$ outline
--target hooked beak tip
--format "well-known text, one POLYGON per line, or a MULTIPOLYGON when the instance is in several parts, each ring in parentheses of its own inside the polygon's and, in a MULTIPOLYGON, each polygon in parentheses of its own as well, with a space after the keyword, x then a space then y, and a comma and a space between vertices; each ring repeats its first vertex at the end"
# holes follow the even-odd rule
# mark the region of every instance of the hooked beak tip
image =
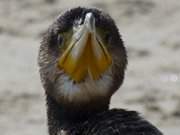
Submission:
POLYGON ((88 12, 90 13, 87 13, 85 17, 84 24, 89 30, 90 32, 94 32, 95 28, 95 18, 93 14, 94 13, 88 12))

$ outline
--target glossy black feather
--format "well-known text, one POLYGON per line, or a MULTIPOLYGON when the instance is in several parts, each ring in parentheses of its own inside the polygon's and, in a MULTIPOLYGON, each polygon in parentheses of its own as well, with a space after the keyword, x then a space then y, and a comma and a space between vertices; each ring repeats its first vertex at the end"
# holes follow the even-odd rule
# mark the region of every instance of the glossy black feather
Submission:
POLYGON ((135 111, 129 111, 122 109, 118 109, 106 110, 102 112, 85 111, 75 111, 77 110, 72 108, 70 109, 66 109, 58 104, 50 97, 47 98, 48 108, 48 123, 50 135, 58 135, 61 131, 65 131, 67 135, 162 135, 162 133, 154 126, 149 122, 144 119, 135 111))
POLYGON ((139 116, 137 112, 133 111, 129 111, 121 109, 114 109, 99 113, 84 123, 83 124, 84 132, 81 134, 86 135, 162 135, 162 133, 150 123, 145 120, 139 116))

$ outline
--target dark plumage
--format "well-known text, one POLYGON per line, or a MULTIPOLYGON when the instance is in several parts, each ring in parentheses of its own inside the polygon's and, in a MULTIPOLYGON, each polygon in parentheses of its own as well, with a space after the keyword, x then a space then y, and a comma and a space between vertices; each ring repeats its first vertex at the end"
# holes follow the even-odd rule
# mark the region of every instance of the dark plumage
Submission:
POLYGON ((81 8, 75 8, 66 12, 57 18, 54 23, 50 26, 44 37, 40 47, 39 57, 40 75, 46 93, 47 101, 47 110, 49 133, 51 135, 115 135, 162 135, 160 131, 151 124, 142 118, 134 111, 128 111, 121 109, 115 109, 109 110, 109 103, 112 95, 119 87, 122 84, 127 63, 126 51, 116 26, 110 16, 96 9, 81 8), (102 31, 99 35, 106 47, 112 58, 112 63, 107 72, 101 74, 101 76, 98 80, 94 80, 90 83, 87 76, 83 81, 75 82, 64 70, 58 68, 58 60, 63 54, 68 45, 68 41, 72 38, 71 32, 78 20, 80 26, 83 25, 85 19, 88 18, 88 13, 92 13, 92 18, 95 18, 95 25, 96 29, 100 29, 102 31), (86 93, 89 89, 89 85, 91 86, 93 83, 92 89, 93 93, 86 93), (104 93, 99 94, 98 91, 103 86, 104 86, 104 93), (72 91, 67 91, 69 87, 72 91), (79 93, 74 90, 76 88, 79 93))

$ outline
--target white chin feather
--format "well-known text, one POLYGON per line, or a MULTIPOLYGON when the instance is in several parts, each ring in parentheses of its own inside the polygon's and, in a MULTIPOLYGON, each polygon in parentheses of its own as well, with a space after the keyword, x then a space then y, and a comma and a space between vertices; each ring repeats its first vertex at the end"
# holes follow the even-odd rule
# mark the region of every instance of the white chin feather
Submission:
POLYGON ((78 83, 74 83, 73 80, 71 80, 67 74, 64 74, 59 77, 56 82, 56 91, 58 95, 62 95, 60 97, 64 96, 64 100, 66 100, 70 102, 87 102, 91 100, 93 100, 94 97, 103 97, 107 96, 108 93, 112 84, 112 76, 110 70, 109 70, 103 74, 101 78, 97 80, 93 80, 89 77, 88 77, 82 82, 78 83))

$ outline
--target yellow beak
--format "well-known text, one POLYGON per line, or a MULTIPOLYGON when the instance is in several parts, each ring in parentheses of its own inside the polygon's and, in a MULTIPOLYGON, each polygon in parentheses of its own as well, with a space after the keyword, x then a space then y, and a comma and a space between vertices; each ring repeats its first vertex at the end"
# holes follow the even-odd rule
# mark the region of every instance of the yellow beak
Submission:
POLYGON ((88 76, 94 80, 97 80, 101 75, 101 74, 105 72, 111 64, 112 62, 111 56, 109 54, 106 48, 101 41, 100 38, 98 40, 98 35, 96 35, 95 23, 95 19, 92 13, 87 13, 85 17, 84 24, 82 24, 79 28, 74 31, 71 43, 70 44, 63 53, 61 57, 59 58, 58 65, 59 68, 64 70, 74 81, 79 82, 86 78, 88 76))

